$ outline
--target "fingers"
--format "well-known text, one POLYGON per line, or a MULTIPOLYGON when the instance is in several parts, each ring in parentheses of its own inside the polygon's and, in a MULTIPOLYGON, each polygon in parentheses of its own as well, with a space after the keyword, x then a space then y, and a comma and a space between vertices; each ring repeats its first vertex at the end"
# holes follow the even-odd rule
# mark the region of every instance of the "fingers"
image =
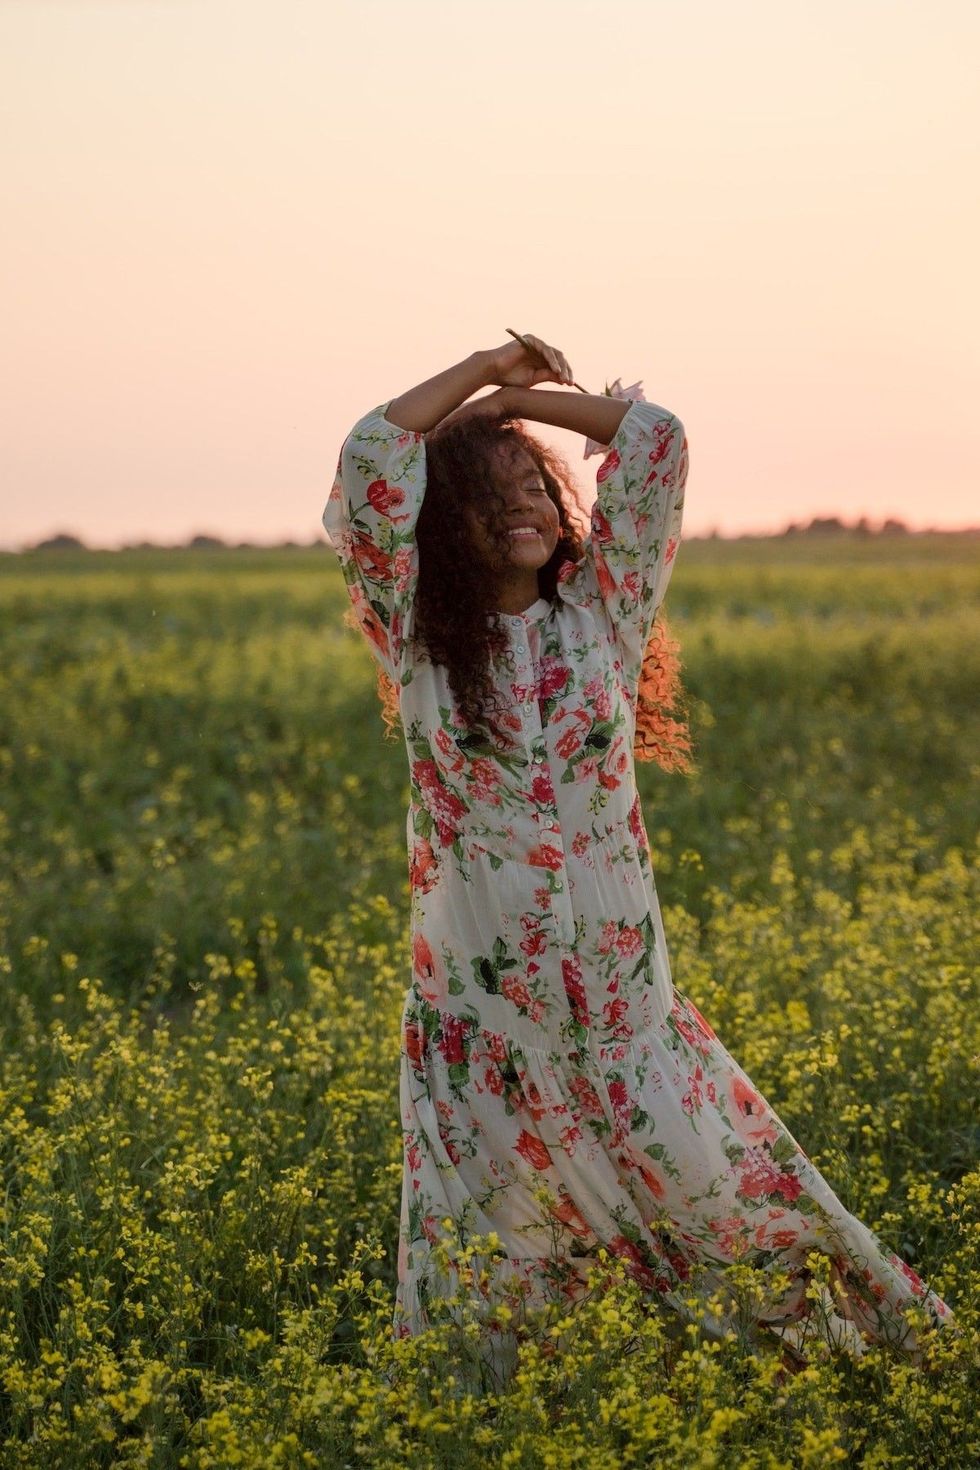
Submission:
POLYGON ((548 364, 553 374, 562 382, 569 385, 573 382, 574 376, 569 364, 565 355, 531 334, 525 334, 527 339, 548 364))

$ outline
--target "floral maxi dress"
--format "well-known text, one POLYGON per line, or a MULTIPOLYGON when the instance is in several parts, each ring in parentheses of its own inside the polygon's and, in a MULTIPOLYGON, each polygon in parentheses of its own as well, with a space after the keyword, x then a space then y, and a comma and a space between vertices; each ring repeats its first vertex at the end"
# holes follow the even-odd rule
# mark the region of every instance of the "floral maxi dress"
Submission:
MULTIPOLYGON (((740 1260, 783 1280, 759 1310, 757 1328, 799 1349, 811 1338, 861 1354, 867 1342, 888 1341, 917 1354, 920 1342, 903 1312, 923 1303, 936 1326, 954 1317, 947 1305, 848 1211, 691 1001, 674 988, 634 772, 635 698, 644 650, 669 581, 679 540, 688 458, 685 428, 673 413, 652 403, 632 400, 597 472, 597 494, 584 556, 561 570, 556 598, 501 618, 508 644, 492 667, 508 743, 472 732, 458 721, 445 670, 414 652, 411 635, 419 562, 414 532, 426 485, 425 437, 387 421, 388 400, 360 418, 344 442, 323 521, 339 558, 355 613, 377 661, 397 685, 412 782, 408 822, 413 970, 402 1014, 400 1096, 404 1160, 394 1333, 412 1335, 429 1326, 433 1301, 459 1287, 444 1243, 496 1234, 488 1302, 523 1307, 580 1293, 600 1245, 683 1321, 694 1287, 703 1301, 718 1291, 725 1266, 740 1260), (807 1291, 811 1250, 829 1258, 833 1290, 807 1291)), ((704 1309, 703 1328, 723 1335, 733 1319, 704 1309)))

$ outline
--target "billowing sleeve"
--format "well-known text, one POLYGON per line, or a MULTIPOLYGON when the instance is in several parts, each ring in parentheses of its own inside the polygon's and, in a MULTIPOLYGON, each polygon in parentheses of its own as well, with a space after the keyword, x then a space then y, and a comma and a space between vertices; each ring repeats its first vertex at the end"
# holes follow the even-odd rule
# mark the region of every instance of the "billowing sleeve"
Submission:
POLYGON ((400 681, 411 612, 417 585, 419 564, 415 530, 426 484, 425 446, 422 432, 405 430, 385 418, 391 399, 359 418, 341 448, 335 479, 321 520, 338 557, 356 617, 380 665, 396 683, 400 681))
POLYGON ((600 601, 623 649, 625 669, 632 678, 638 678, 654 619, 667 591, 679 543, 688 466, 688 448, 684 425, 672 412, 655 404, 633 399, 597 471, 597 493, 583 559, 563 569, 561 581, 566 591, 600 601))

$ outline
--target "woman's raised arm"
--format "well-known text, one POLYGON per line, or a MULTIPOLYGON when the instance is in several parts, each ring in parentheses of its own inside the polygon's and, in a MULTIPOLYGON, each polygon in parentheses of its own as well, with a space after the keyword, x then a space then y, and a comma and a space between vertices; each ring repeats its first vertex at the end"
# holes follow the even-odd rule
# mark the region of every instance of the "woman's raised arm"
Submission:
POLYGON ((485 351, 476 351, 466 358, 404 393, 390 402, 386 414, 389 422, 407 431, 426 432, 466 400, 470 395, 491 382, 492 354, 485 351))

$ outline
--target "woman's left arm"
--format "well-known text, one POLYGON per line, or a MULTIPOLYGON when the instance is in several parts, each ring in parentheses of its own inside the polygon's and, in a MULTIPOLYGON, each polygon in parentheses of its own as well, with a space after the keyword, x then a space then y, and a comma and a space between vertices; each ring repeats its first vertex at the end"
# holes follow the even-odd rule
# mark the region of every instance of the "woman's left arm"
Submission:
POLYGON ((569 429, 588 437, 603 445, 611 444, 630 404, 629 400, 615 399, 606 395, 594 395, 575 392, 561 392, 513 386, 505 388, 500 395, 508 410, 521 418, 569 429))

